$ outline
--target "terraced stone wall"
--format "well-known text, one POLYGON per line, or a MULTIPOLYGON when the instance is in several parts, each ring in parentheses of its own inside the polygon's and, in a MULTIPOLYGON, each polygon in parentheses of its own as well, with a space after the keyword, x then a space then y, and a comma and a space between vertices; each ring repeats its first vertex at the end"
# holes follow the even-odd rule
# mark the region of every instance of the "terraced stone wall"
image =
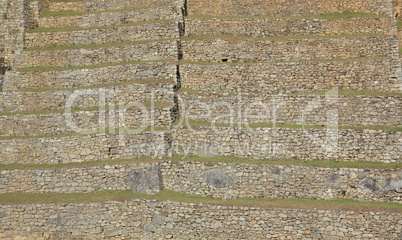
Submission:
POLYGON ((188 14, 191 15, 211 15, 215 16, 222 15, 240 16, 255 15, 284 16, 292 16, 315 15, 338 12, 359 12, 372 13, 382 15, 392 16, 393 12, 392 0, 374 0, 372 1, 360 0, 353 1, 345 0, 276 0, 268 2, 264 0, 246 0, 242 1, 234 0, 187 0, 188 14))
MULTIPOLYGON (((69 88, 86 87, 96 85, 130 82, 131 81, 152 82, 157 80, 177 83, 177 66, 175 63, 165 62, 143 62, 139 63, 135 63, 84 69, 63 70, 63 71, 56 70, 50 71, 9 71, 6 75, 4 85, 4 91, 11 90, 34 88, 69 88)), ((143 89, 143 93, 148 91, 143 89)))
POLYGON ((308 60, 323 60, 343 58, 370 57, 390 57, 395 59, 399 59, 398 44, 398 40, 396 36, 357 36, 348 38, 325 38, 299 39, 279 39, 274 40, 256 39, 207 38, 201 39, 183 39, 181 44, 183 53, 183 59, 191 61, 222 62, 224 57, 229 62, 246 62, 250 63, 257 62, 299 61, 308 60))
POLYGON ((292 158, 304 160, 330 160, 380 162, 401 162, 401 132, 385 131, 381 130, 325 129, 270 128, 258 128, 218 127, 211 124, 211 126, 192 126, 184 122, 182 127, 178 127, 173 134, 173 146, 176 152, 183 155, 218 156, 229 156, 246 157, 263 159, 292 158))
POLYGON ((183 161, 177 162, 164 161, 160 163, 161 167, 164 188, 193 195, 227 199, 236 198, 261 198, 274 199, 291 198, 318 199, 325 200, 343 198, 353 199, 363 201, 377 201, 402 202, 400 194, 402 190, 402 169, 371 169, 333 168, 277 165, 263 164, 249 164, 198 162, 188 162, 184 157, 183 161))
POLYGON ((144 41, 134 42, 130 44, 113 46, 102 48, 96 48, 96 47, 85 49, 49 50, 45 51, 33 50, 23 52, 16 62, 16 66, 20 68, 39 66, 57 67, 78 66, 83 66, 103 64, 108 64, 126 61, 138 61, 161 60, 165 59, 172 60, 177 60, 178 56, 177 40, 159 40, 157 41, 144 41))
POLYGON ((348 238, 371 239, 381 238, 396 239, 400 237, 401 226, 397 223, 401 221, 401 215, 397 213, 381 212, 366 212, 327 210, 282 209, 235 206, 226 206, 190 203, 181 203, 169 201, 158 202, 149 200, 129 200, 122 202, 113 201, 97 203, 43 204, 11 205, 0 205, 0 238, 5 239, 28 236, 32 238, 78 238, 90 236, 94 238, 166 238, 190 239, 203 238, 224 238, 243 239, 278 238, 290 236, 300 236, 300 238, 348 238))
POLYGON ((172 104, 170 106, 160 107, 156 106, 151 108, 144 106, 127 104, 126 107, 115 107, 111 109, 104 110, 100 108, 89 111, 84 111, 53 113, 45 113, 25 115, 26 114, 4 115, 0 115, 0 135, 5 136, 41 136, 56 135, 72 133, 83 133, 87 131, 92 131, 104 128, 108 128, 112 129, 119 128, 128 128, 132 130, 136 129, 140 130, 149 127, 159 127, 170 128, 176 120, 177 112, 177 106, 172 104))
POLYGON ((379 18, 357 17, 351 18, 327 19, 314 18, 312 19, 305 18, 301 19, 293 18, 288 19, 280 18, 237 18, 233 19, 217 18, 210 19, 206 18, 186 18, 185 36, 208 35, 223 35, 247 37, 259 37, 292 36, 307 36, 324 35, 373 33, 378 34, 395 34, 395 19, 391 18, 379 18))
POLYGON ((0 0, 0 58, 2 58, 4 62, 7 66, 12 65, 15 55, 20 52, 23 48, 24 21, 23 11, 24 9, 24 1, 22 0, 10 1, 12 0, 0 0))
POLYGON ((228 65, 228 64, 211 65, 205 64, 184 64, 180 65, 181 80, 182 87, 198 90, 227 91, 232 91, 240 88, 244 92, 257 92, 267 94, 301 92, 324 91, 331 90, 335 88, 343 90, 360 90, 394 92, 398 92, 400 89, 398 78, 400 78, 400 62, 396 59, 357 59, 355 60, 333 61, 319 61, 263 64, 265 63, 228 65))
POLYGON ((102 11, 114 9, 139 8, 150 6, 171 5, 175 3, 175 1, 169 0, 136 0, 133 5, 133 0, 109 0, 107 1, 97 0, 95 1, 87 1, 81 2, 77 1, 73 2, 51 2, 47 4, 48 11, 61 11, 65 10, 76 11, 88 11, 86 12, 95 11, 102 11))
MULTIPOLYGON (((367 169, 311 167, 290 165, 222 163, 188 161, 184 158, 181 162, 162 161, 156 164, 159 170, 154 173, 154 177, 160 179, 163 188, 174 191, 193 195, 226 199, 239 198, 261 198, 272 199, 295 198, 328 200, 345 198, 366 201, 402 202, 400 194, 402 190, 402 169, 367 169)), ((152 163, 127 163, 95 166, 91 167, 51 169, 20 169, 0 170, 0 193, 26 192, 37 193, 55 192, 64 193, 90 192, 108 190, 128 190, 135 183, 130 177, 133 171, 149 168, 152 163)))
POLYGON ((104 43, 129 42, 132 41, 157 39, 168 38, 178 38, 179 34, 176 21, 172 20, 173 21, 164 21, 157 23, 153 23, 149 24, 145 23, 130 26, 120 27, 113 27, 96 29, 69 31, 47 32, 28 32, 25 36, 25 47, 29 48, 34 47, 60 46, 77 45, 84 45, 104 43))
POLYGON ((8 164, 16 163, 25 164, 45 164, 92 161, 106 159, 138 158, 139 157, 162 157, 167 156, 171 142, 171 136, 164 132, 149 132, 145 131, 140 133, 120 131, 116 133, 80 135, 51 137, 41 137, 8 139, 3 139, 0 142, 0 155, 1 163, 8 164))
POLYGON ((53 192, 64 193, 90 192, 108 190, 123 190, 130 189, 130 173, 136 170, 143 169, 150 167, 153 163, 138 163, 134 164, 123 164, 105 165, 92 167, 59 169, 53 170, 37 170, 33 169, 29 170, 0 170, 0 193, 22 192, 41 193, 53 192))
POLYGON ((165 102, 173 104, 174 90, 174 84, 138 84, 114 86, 99 88, 71 90, 49 91, 27 92, 6 92, 0 93, 0 98, 3 104, 0 108, 0 113, 20 112, 39 111, 67 111, 79 108, 79 109, 97 106, 114 106, 118 105, 127 106, 131 106, 128 104, 140 104, 152 102, 165 102), (53 102, 44 101, 51 98, 53 102))
POLYGON ((120 11, 99 13, 97 14, 93 13, 73 15, 59 16, 49 16, 45 18, 38 18, 38 27, 68 27, 75 28, 98 27, 132 23, 147 21, 167 19, 175 19, 179 17, 178 12, 179 10, 174 6, 162 6, 160 7, 135 9, 126 11, 120 11))
POLYGON ((366 126, 402 126, 402 96, 349 96, 327 95, 270 95, 235 92, 231 93, 201 92, 195 93, 179 92, 179 107, 181 115, 191 119, 200 120, 218 123, 271 123, 295 125, 313 125, 366 126))

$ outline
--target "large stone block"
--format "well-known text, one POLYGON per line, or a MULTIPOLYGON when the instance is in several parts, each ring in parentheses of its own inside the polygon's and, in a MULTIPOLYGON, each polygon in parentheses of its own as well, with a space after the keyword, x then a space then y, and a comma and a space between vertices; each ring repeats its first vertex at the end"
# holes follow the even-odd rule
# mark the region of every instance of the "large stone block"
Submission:
POLYGON ((203 177, 206 183, 216 188, 225 188, 233 185, 237 183, 237 178, 232 174, 229 175, 225 173, 222 170, 218 169, 216 170, 211 170, 204 173, 203 172, 203 177))
POLYGON ((143 169, 135 170, 131 172, 129 176, 130 188, 133 193, 139 193, 154 194, 162 190, 162 184, 160 172, 159 163, 153 163, 150 167, 143 169))

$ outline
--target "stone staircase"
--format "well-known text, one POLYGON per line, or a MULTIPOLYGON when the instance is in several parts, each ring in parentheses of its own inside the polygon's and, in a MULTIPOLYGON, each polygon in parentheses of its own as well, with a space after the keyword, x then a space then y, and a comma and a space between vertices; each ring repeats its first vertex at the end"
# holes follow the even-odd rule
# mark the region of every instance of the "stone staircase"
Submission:
POLYGON ((140 239, 262 239, 267 238, 290 239, 397 239, 402 237, 400 205, 402 201, 401 70, 398 49, 397 22, 392 16, 392 0, 359 1, 329 0, 266 1, 144 0, 86 0, 66 2, 42 1, 22 5, 34 15, 25 19, 24 48, 17 51, 11 71, 6 71, 0 97, 0 238, 59 239, 83 238, 140 239), (79 197, 96 195, 100 198, 122 190, 127 197, 113 201, 106 200, 16 204, 3 202, 2 197, 24 194, 47 196, 74 194, 79 197), (282 201, 277 208, 263 205, 275 200, 282 201), (352 199, 370 206, 360 210, 359 202, 348 205, 352 199), (306 207, 303 201, 314 201, 316 205, 306 207), (326 200, 335 200, 336 209, 326 200), (176 196, 186 196, 177 201, 176 196))

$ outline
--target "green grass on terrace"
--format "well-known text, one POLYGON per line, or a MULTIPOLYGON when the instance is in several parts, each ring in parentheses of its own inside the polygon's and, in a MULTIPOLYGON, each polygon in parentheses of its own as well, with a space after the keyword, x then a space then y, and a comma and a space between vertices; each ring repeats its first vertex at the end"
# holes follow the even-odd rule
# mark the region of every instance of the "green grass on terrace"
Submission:
POLYGON ((158 20, 144 21, 131 23, 115 25, 102 26, 94 27, 81 28, 63 27, 44 27, 31 29, 27 31, 28 33, 39 32, 49 32, 68 31, 91 30, 96 29, 106 29, 122 27, 126 27, 139 25, 146 24, 158 23, 167 22, 173 22, 176 20, 172 19, 160 19, 162 20, 158 20))
POLYGON ((3 91, 6 92, 35 92, 54 91, 70 91, 82 89, 89 89, 106 87, 115 86, 133 85, 136 84, 159 84, 163 83, 172 84, 176 84, 171 80, 158 79, 155 79, 151 80, 141 80, 135 81, 119 82, 115 82, 102 84, 86 86, 71 88, 37 88, 27 89, 9 90, 3 91))
POLYGON ((168 190, 164 190, 154 195, 140 194, 131 193, 130 190, 110 190, 91 193, 74 193, 70 194, 54 193, 44 193, 40 194, 30 193, 18 193, 0 194, 0 204, 32 204, 69 203, 84 203, 93 202, 116 201, 124 201, 132 199, 154 199, 158 201, 169 201, 193 203, 199 203, 217 205, 240 206, 268 208, 280 208, 311 209, 334 210, 369 211, 370 212, 380 211, 391 212, 402 212, 402 205, 395 203, 371 202, 363 202, 343 199, 322 201, 318 200, 296 199, 273 199, 251 198, 243 198, 239 199, 225 200, 209 197, 201 197, 168 190))
POLYGON ((186 17, 186 18, 193 19, 205 18, 210 19, 216 18, 225 19, 233 19, 254 18, 258 18, 279 19, 340 19, 344 18, 361 17, 366 17, 387 18, 391 18, 390 16, 384 15, 378 15, 370 13, 349 12, 346 12, 342 13, 331 13, 316 15, 294 16, 282 17, 284 16, 219 16, 191 15, 186 17))
POLYGON ((175 123, 175 125, 196 126, 205 126, 228 127, 237 127, 248 128, 246 127, 255 128, 280 128, 303 129, 340 129, 363 130, 378 130, 395 132, 396 131, 402 131, 402 126, 336 126, 332 127, 328 126, 300 125, 277 124, 269 123, 261 123, 247 124, 249 125, 243 124, 242 125, 236 124, 226 124, 214 123, 198 120, 189 119, 185 118, 181 118, 180 120, 175 123))
POLYGON ((397 28, 402 28, 402 22, 400 21, 398 21, 397 24, 397 28))
POLYGON ((90 12, 80 11, 72 11, 68 10, 58 11, 46 11, 42 13, 40 17, 55 16, 61 16, 78 15, 97 14, 102 13, 106 13, 119 12, 136 10, 145 9, 157 8, 173 6, 171 5, 148 5, 150 6, 145 6, 132 8, 114 9, 110 10, 98 11, 99 12, 94 11, 90 12))
POLYGON ((339 161, 317 160, 310 160, 306 161, 302 160, 286 159, 256 159, 233 157, 234 156, 226 157, 221 157, 205 158, 197 156, 193 156, 189 157, 180 155, 175 155, 172 157, 166 157, 161 160, 153 158, 149 158, 119 159, 109 160, 111 159, 76 163, 77 162, 69 163, 47 164, 0 164, 0 170, 13 169, 61 169, 80 168, 98 166, 124 164, 143 163, 148 162, 171 161, 178 164, 180 161, 214 163, 225 163, 248 164, 260 164, 281 165, 298 166, 313 167, 336 168, 384 169, 391 169, 402 168, 402 163, 393 163, 373 162, 339 161))
MULTIPOLYGON (((68 110, 48 111, 36 111, 16 112, 2 112, 1 111, 0 116, 9 115, 16 115, 23 114, 21 115, 34 114, 43 114, 64 113, 73 112, 92 111, 96 111, 113 109, 117 110, 121 108, 122 109, 126 109, 125 105, 107 105, 105 106, 96 106, 85 108, 77 108, 68 110)), ((148 107, 153 106, 157 108, 161 108, 170 107, 174 105, 172 103, 162 102, 152 102, 154 103, 148 102, 144 102, 146 103, 140 103, 137 105, 131 107, 143 107, 141 106, 148 107)))
POLYGON ((60 46, 39 47, 32 48, 28 48, 24 49, 24 51, 43 50, 64 50, 69 49, 67 50, 76 49, 83 49, 94 48, 111 47, 129 45, 138 43, 153 42, 165 41, 174 40, 173 38, 164 38, 162 39, 153 39, 141 40, 125 42, 117 42, 98 44, 80 45, 60 46))
POLYGON ((58 71, 69 70, 88 69, 99 68, 103 67, 114 66, 132 64, 148 63, 159 62, 165 62, 174 63, 174 61, 172 60, 161 59, 159 60, 154 60, 128 61, 116 62, 112 63, 93 65, 78 66, 58 67, 49 67, 45 66, 33 67, 19 68, 15 70, 19 71, 58 71))
POLYGON ((356 37, 373 36, 390 36, 385 34, 380 34, 364 33, 362 34, 349 34, 327 35, 317 35, 299 36, 301 35, 293 36, 283 36, 267 37, 263 38, 259 37, 242 37, 238 36, 222 35, 197 35, 193 36, 185 37, 182 38, 183 41, 193 40, 204 39, 214 39, 216 38, 234 40, 258 40, 262 41, 273 40, 277 40, 298 39, 308 39, 329 38, 346 38, 344 37, 352 38, 356 37))

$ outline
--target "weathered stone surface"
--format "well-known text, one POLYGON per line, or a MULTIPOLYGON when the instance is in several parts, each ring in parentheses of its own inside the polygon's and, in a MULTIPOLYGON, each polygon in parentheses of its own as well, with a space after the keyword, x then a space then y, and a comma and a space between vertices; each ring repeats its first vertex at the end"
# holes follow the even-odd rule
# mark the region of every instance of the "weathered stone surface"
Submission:
POLYGON ((10 211, 0 224, 0 239, 8 238, 16 239, 23 234, 30 239, 43 239, 45 235, 54 238, 81 239, 85 238, 100 239, 111 237, 118 239, 158 239, 169 238, 186 239, 190 236, 195 236, 190 239, 262 239, 271 238, 276 239, 280 236, 297 236, 301 239, 341 239, 340 233, 344 236, 349 236, 354 239, 399 239, 401 227, 399 223, 402 219, 401 213, 379 212, 373 211, 369 212, 353 211, 307 209, 261 208, 259 207, 214 205, 191 203, 193 204, 167 201, 150 204, 150 200, 133 200, 96 203, 45 204, 7 205, 0 205, 0 212, 10 211), (170 223, 166 222, 159 226, 146 222, 161 211, 162 208, 171 219, 174 224, 174 229, 168 227, 170 223), (46 221, 52 217, 63 212, 69 212, 62 227, 46 221), (85 218, 85 224, 77 224, 77 218, 85 218), (141 224, 133 224, 132 218, 141 219, 141 224), (262 233, 265 231, 272 231, 272 233, 262 233))
POLYGON ((136 170, 130 173, 129 182, 130 180, 130 188, 132 192, 136 193, 140 193, 153 194, 158 192, 162 190, 162 186, 160 176, 160 172, 159 165, 158 163, 154 163, 149 167, 144 169, 136 170))
POLYGON ((144 226, 144 230, 147 231, 151 232, 155 232, 156 229, 153 225, 149 224, 145 224, 144 226))
POLYGON ((402 189, 402 179, 386 179, 385 182, 385 186, 387 189, 398 190, 398 189, 402 189))
POLYGON ((334 175, 335 174, 331 175, 326 175, 324 178, 325 185, 331 187, 339 187, 339 186, 341 183, 342 182, 340 176, 338 175, 334 175))
POLYGON ((165 220, 165 217, 160 215, 154 215, 152 219, 152 220, 155 224, 160 225, 164 224, 165 220))
POLYGON ((196 155, 206 158, 210 158, 218 156, 218 150, 217 152, 218 147, 217 145, 209 143, 205 143, 197 150, 196 155))
POLYGON ((227 174, 222 171, 221 169, 216 169, 218 170, 211 170, 203 173, 203 177, 206 183, 216 188, 226 188, 230 186, 234 185, 237 183, 237 179, 235 175, 231 174, 227 174))
POLYGON ((360 187, 367 192, 372 193, 379 193, 382 189, 381 185, 375 180, 371 178, 368 177, 368 178, 363 179, 360 184, 360 187))

